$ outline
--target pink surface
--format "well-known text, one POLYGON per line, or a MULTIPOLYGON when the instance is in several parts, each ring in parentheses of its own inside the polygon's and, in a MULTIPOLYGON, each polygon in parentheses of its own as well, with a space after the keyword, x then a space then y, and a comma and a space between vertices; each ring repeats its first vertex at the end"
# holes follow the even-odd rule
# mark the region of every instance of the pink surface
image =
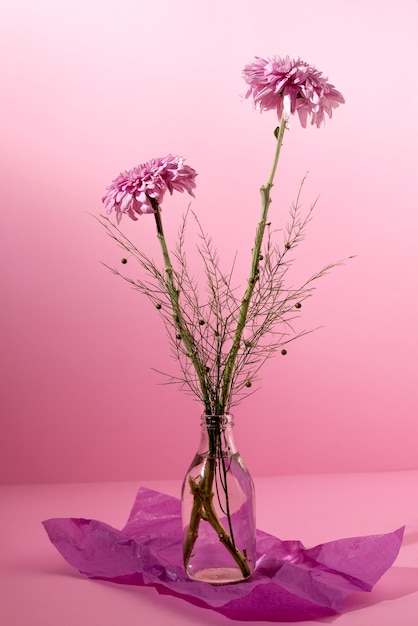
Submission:
MULTIPOLYGON (((197 445, 199 406, 170 387, 158 387, 161 377, 151 369, 173 370, 161 325, 148 304, 104 269, 98 260, 117 265, 120 255, 87 212, 99 212, 105 186, 120 170, 168 152, 182 154, 199 173, 194 207, 228 265, 238 248, 238 280, 246 271, 259 205, 259 187, 267 179, 272 158, 274 113, 257 114, 240 97, 246 87, 239 73, 254 55, 299 55, 323 71, 347 99, 324 128, 301 129, 294 120, 285 142, 272 208, 277 228, 307 169, 310 173, 304 198, 306 206, 320 194, 316 215, 298 260, 297 278, 308 276, 323 264, 354 253, 357 258, 322 281, 314 298, 304 305, 300 328, 324 327, 291 346, 286 357, 275 358, 263 371, 263 389, 235 411, 237 439, 242 454, 253 475, 418 468, 416 403, 417 311, 416 269, 417 195, 416 191, 417 135, 417 1, 361 1, 209 0, 147 0, 3 1, 0 7, 0 55, 3 64, 0 108, 1 260, 2 301, 0 324, 2 336, 0 480, 7 483, 182 477, 197 445)), ((152 250, 155 237, 152 223, 145 215, 137 224, 126 223, 128 234, 152 250)), ((180 195, 164 207, 167 234, 175 233, 188 200, 180 195)))
MULTIPOLYGON (((0 612, 2 623, 20 626, 71 626, 78 624, 109 626, 130 626, 135 623, 192 625, 204 623, 211 626, 251 623, 264 625, 269 622, 233 621, 219 614, 168 595, 159 595, 154 589, 135 586, 117 585, 101 581, 88 580, 67 564, 49 542, 41 523, 45 518, 70 516, 100 519, 115 527, 123 527, 138 487, 137 482, 95 484, 12 486, 0 487, 2 514, 0 518, 0 583, 1 595, 0 612)), ((417 492, 418 471, 405 472, 265 478, 256 480, 258 499, 258 528, 289 540, 299 538, 308 547, 343 537, 387 532, 406 524, 405 538, 396 562, 369 593, 355 593, 346 600, 342 615, 338 617, 338 626, 415 626, 418 613, 417 527, 416 502, 410 495, 417 492)), ((175 481, 145 481, 141 485, 177 496, 181 485, 175 481)), ((333 623, 336 618, 324 618, 320 623, 333 623)), ((301 625, 319 623, 312 621, 301 621, 301 625)))

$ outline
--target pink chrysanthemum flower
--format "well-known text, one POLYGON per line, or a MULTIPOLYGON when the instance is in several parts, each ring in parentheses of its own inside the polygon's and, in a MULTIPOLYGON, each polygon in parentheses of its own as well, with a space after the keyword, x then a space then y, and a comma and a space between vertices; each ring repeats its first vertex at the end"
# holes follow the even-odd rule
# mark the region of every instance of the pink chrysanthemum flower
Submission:
POLYGON ((276 109, 280 120, 284 111, 286 120, 288 111, 292 114, 297 112, 302 126, 306 128, 307 116, 311 115, 311 123, 319 127, 324 120, 324 112, 332 118, 332 109, 337 107, 345 101, 341 93, 314 67, 299 59, 295 60, 287 56, 283 59, 277 56, 270 59, 265 59, 257 57, 243 69, 243 76, 249 86, 244 98, 252 96, 257 109, 261 111, 276 109))
POLYGON ((172 194, 174 190, 181 192, 186 191, 193 197, 193 190, 196 186, 195 182, 196 172, 193 168, 185 165, 182 157, 169 154, 165 157, 151 160, 121 173, 107 186, 105 195, 102 199, 108 214, 115 211, 118 224, 126 212, 132 220, 138 220, 137 215, 155 212, 151 202, 151 198, 160 205, 167 190, 172 194))

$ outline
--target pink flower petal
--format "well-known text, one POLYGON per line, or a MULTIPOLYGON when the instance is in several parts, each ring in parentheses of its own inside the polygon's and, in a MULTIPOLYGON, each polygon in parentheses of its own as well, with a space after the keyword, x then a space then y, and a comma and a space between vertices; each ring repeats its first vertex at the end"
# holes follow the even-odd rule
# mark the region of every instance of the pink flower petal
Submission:
POLYGON ((283 59, 277 56, 270 59, 256 58, 243 69, 243 77, 249 86, 244 96, 248 98, 252 96, 255 107, 261 111, 276 110, 280 120, 283 112, 283 101, 286 96, 290 99, 290 111, 293 115, 297 111, 302 126, 306 128, 307 118, 311 116, 311 124, 316 124, 318 128, 324 120, 324 112, 332 118, 332 110, 345 102, 342 94, 314 67, 299 59, 295 60, 287 56, 283 59))
POLYGON ((105 195, 102 200, 108 214, 115 211, 118 224, 125 213, 133 220, 137 220, 136 215, 155 212, 149 198, 155 199, 160 205, 167 189, 171 195, 173 191, 186 192, 193 196, 193 190, 196 186, 195 179, 197 172, 189 166, 185 165, 182 157, 169 154, 165 157, 150 160, 120 174, 107 186, 105 195))

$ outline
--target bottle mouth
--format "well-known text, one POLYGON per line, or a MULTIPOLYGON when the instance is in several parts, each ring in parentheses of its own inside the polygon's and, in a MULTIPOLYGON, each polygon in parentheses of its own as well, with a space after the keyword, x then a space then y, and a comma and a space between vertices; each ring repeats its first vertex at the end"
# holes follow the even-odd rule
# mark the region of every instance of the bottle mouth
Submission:
POLYGON ((203 425, 204 425, 208 428, 214 428, 225 427, 233 424, 233 417, 231 414, 215 415, 209 415, 203 414, 201 420, 203 425))

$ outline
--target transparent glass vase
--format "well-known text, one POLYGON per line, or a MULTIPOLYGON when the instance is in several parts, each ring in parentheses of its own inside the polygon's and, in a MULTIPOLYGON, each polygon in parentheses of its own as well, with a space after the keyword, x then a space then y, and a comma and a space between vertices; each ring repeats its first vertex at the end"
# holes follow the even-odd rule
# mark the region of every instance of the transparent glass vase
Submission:
POLYGON ((199 447, 185 478, 182 490, 182 520, 184 537, 183 552, 185 570, 190 578, 214 584, 224 584, 242 581, 249 577, 254 569, 256 560, 255 494, 253 481, 235 446, 233 435, 233 417, 229 415, 214 416, 204 415, 201 422, 201 435, 199 447))

